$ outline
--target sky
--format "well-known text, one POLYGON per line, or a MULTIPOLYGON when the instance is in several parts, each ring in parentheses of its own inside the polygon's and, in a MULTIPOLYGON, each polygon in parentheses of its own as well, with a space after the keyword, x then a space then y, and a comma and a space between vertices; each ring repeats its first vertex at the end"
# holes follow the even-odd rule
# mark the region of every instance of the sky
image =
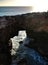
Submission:
POLYGON ((41 11, 39 12, 43 11, 47 11, 48 9, 48 0, 0 0, 0 6, 31 6, 31 10, 34 11, 41 11))

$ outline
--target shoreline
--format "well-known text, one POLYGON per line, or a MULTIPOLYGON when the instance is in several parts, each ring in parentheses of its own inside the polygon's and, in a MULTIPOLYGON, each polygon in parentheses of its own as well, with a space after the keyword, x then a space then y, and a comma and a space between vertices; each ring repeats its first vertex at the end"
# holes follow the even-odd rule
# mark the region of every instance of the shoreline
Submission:
MULTIPOLYGON (((44 12, 42 13, 31 13, 25 14, 14 16, 6 16, 0 17, 0 48, 1 46, 0 50, 1 48, 0 53, 1 51, 5 54, 3 54, 1 53, 0 57, 3 57, 2 60, 3 58, 3 61, 5 57, 5 60, 4 63, 5 61, 6 65, 11 62, 10 61, 9 59, 11 59, 11 57, 9 48, 8 44, 10 43, 8 43, 10 38, 15 37, 13 36, 17 36, 19 30, 26 30, 27 34, 27 36, 31 38, 32 39, 34 40, 31 40, 30 45, 29 43, 29 47, 34 49, 37 50, 42 53, 43 50, 44 54, 43 55, 48 58, 48 12, 44 12), (4 50, 2 50, 2 49, 3 49, 4 50), (6 52, 8 53, 5 53, 6 52), (8 58, 8 56, 9 56, 9 57, 8 58), (9 60, 9 61, 8 62, 8 60, 9 60), (7 60, 7 63, 6 62, 7 60)), ((42 54, 41 53, 41 55, 42 55, 42 54)))
POLYGON ((4 17, 13 16, 19 16, 31 14, 43 14, 48 13, 48 10, 47 12, 43 11, 44 12, 34 12, 22 13, 17 14, 13 15, 15 14, 11 15, 4 15, 0 16, 0 17, 4 17))

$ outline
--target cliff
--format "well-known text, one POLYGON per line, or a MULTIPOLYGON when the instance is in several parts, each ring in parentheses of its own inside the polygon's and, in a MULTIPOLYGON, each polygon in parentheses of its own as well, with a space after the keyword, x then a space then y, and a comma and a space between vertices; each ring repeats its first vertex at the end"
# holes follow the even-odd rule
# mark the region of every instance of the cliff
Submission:
MULTIPOLYGON (((5 61, 7 57, 5 58, 5 54, 6 56, 9 56, 8 59, 10 58, 10 50, 9 52, 10 48, 9 50, 9 46, 8 42, 10 38, 16 35, 17 35, 18 31, 21 30, 26 30, 29 37, 35 40, 33 41, 28 45, 32 47, 30 48, 34 48, 39 51, 38 48, 42 50, 45 56, 48 56, 48 12, 44 12, 38 13, 40 12, 36 13, 30 13, 21 15, 13 16, 6 16, 0 17, 0 53, 1 55, 0 56, 3 55, 3 59, 4 57, 5 59, 5 61), (8 54, 9 54, 9 55, 8 55, 8 54)), ((2 56, 0 59, 1 60, 2 60, 2 56)), ((8 61, 6 62, 11 62, 9 61, 8 61)), ((6 65, 7 65, 7 64, 6 63, 6 65)))

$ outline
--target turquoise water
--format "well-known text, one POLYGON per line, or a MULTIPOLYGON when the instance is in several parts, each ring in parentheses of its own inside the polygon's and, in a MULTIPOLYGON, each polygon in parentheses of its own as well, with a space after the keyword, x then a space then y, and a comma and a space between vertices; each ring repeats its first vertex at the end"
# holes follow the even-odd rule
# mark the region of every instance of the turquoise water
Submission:
POLYGON ((12 15, 16 15, 21 14, 28 13, 32 10, 31 9, 30 7, 0 7, 0 16, 4 16, 7 15, 5 16, 12 15))

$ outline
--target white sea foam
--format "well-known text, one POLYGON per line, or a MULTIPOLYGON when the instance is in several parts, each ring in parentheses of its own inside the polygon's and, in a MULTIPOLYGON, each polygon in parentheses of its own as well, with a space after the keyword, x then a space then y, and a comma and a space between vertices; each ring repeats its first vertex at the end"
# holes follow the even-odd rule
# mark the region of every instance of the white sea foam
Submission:
POLYGON ((15 36, 12 38, 9 39, 12 41, 12 48, 11 55, 15 54, 13 55, 15 55, 17 50, 18 50, 19 46, 21 45, 18 43, 22 41, 24 45, 25 41, 25 40, 27 37, 26 31, 24 29, 22 32, 22 30, 18 32, 18 36, 15 36))

